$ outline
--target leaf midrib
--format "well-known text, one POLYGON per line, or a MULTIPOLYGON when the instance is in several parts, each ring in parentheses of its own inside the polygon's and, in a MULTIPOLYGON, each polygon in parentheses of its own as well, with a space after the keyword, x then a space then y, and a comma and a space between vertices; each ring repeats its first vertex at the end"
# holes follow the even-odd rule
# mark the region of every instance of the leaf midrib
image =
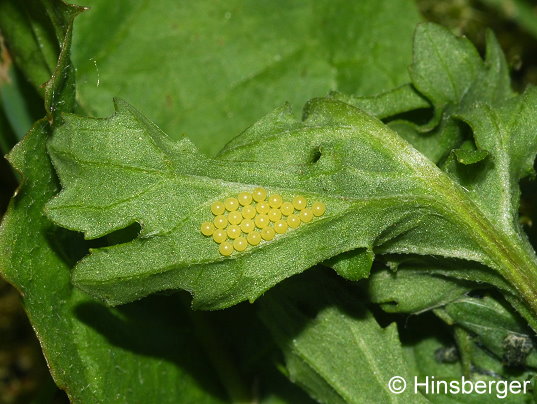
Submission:
MULTIPOLYGON (((409 198, 398 195, 387 197, 366 198, 361 200, 356 200, 350 203, 350 206, 339 213, 325 218, 319 218, 313 223, 307 225, 312 226, 309 230, 316 230, 323 222, 337 220, 353 211, 362 209, 364 205, 371 203, 379 203, 383 202, 388 205, 396 203, 401 203, 401 201, 409 202, 418 199, 428 202, 430 206, 434 206, 436 202, 434 198, 421 197, 417 198, 409 198)), ((182 264, 176 263, 161 267, 156 271, 149 273, 145 273, 145 275, 160 275, 169 272, 178 271, 201 265, 209 265, 231 260, 229 258, 220 257, 219 259, 199 260, 195 262, 186 262, 182 264)), ((140 275, 119 276, 99 280, 93 279, 84 281, 85 284, 89 284, 98 285, 104 283, 111 284, 124 281, 129 281, 139 279, 140 275)), ((265 243, 263 246, 259 247, 255 250, 249 250, 234 258, 236 260, 256 252, 263 248, 267 248, 276 242, 284 240, 289 237, 296 237, 300 235, 298 232, 294 231, 285 235, 281 235, 273 240, 265 243)), ((157 234, 160 238, 176 231, 182 225, 190 219, 186 217, 179 221, 177 225, 165 232, 157 234)), ((108 246, 97 249, 103 251, 112 249, 116 246, 108 246)))

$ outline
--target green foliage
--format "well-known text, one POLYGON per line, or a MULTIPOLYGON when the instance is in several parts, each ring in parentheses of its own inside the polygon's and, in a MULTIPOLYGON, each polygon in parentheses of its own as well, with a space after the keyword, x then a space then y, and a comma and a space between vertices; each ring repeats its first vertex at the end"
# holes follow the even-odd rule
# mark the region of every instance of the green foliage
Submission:
POLYGON ((381 305, 382 309, 388 312, 419 313, 444 305, 467 293, 473 285, 433 274, 425 274, 419 269, 404 269, 400 268, 395 272, 385 269, 377 271, 371 276, 368 289, 371 297, 371 301, 381 305))
POLYGON ((537 367, 537 353, 533 348, 533 343, 530 337, 532 333, 526 326, 510 313, 509 309, 497 301, 489 297, 483 299, 465 298, 450 303, 443 308, 443 318, 451 324, 456 324, 476 336, 481 344, 498 358, 511 366, 527 365, 531 367, 537 367), (516 358, 509 359, 510 352, 517 352, 516 358))
MULTIPOLYGON (((25 76, 43 96, 44 88, 43 83, 48 81, 56 68, 59 54, 65 36, 72 28, 72 19, 81 12, 82 8, 67 5, 62 2, 54 0, 32 0, 24 2, 4 1, 0 2, 0 25, 2 29, 2 35, 8 43, 16 64, 24 72, 25 76)), ((65 51, 69 50, 69 44, 65 51)))
POLYGON ((91 9, 77 20, 74 33, 73 60, 77 68, 78 99, 86 110, 100 117, 109 116, 113 111, 111 99, 118 96, 141 109, 166 132, 175 139, 186 133, 203 152, 214 155, 234 136, 274 108, 288 101, 298 109, 310 98, 325 95, 330 89, 371 95, 408 82, 407 66, 411 57, 411 36, 419 17, 414 3, 403 0, 390 0, 350 2, 343 0, 281 0, 268 3, 248 0, 178 2, 167 0, 146 2, 97 0, 91 2, 91 9))
MULTIPOLYGON (((57 180, 46 152, 46 142, 52 130, 47 119, 37 121, 21 142, 10 153, 9 160, 25 179, 22 187, 12 201, 0 228, 0 265, 4 277, 17 286, 24 298, 24 306, 36 331, 56 383, 65 390, 74 402, 110 402, 112 396, 116 402, 151 401, 176 402, 178 396, 190 402, 217 403, 225 401, 225 394, 212 370, 208 370, 206 352, 195 330, 189 309, 180 298, 154 298, 141 305, 133 305, 114 310, 103 306, 71 286, 69 268, 86 250, 81 240, 54 226, 43 214, 44 205, 58 190, 57 180), (166 389, 154 389, 159 384, 166 385, 166 389)), ((72 14, 67 13, 61 40, 64 51, 55 69, 58 78, 49 82, 48 87, 57 90, 43 93, 49 98, 46 102, 53 117, 52 110, 73 110, 72 95, 58 93, 73 91, 73 87, 67 86, 71 72, 68 55, 72 14)))
POLYGON ((334 281, 321 272, 295 279, 277 288, 261 301, 261 317, 273 334, 283 352, 290 379, 305 388, 312 397, 323 403, 360 403, 367 402, 400 403, 411 401, 416 404, 428 402, 422 396, 413 394, 410 390, 400 395, 391 394, 386 388, 391 376, 398 375, 410 380, 410 372, 404 359, 395 324, 383 329, 356 297, 345 290, 344 286, 334 281))
POLYGON ((124 303, 159 290, 182 288, 192 291, 196 307, 222 308, 246 299, 253 300, 280 280, 345 251, 360 247, 379 247, 385 252, 403 251, 474 260, 507 272, 496 259, 507 260, 495 244, 501 240, 502 230, 486 224, 486 215, 473 204, 464 190, 380 122, 352 107, 336 101, 320 99, 309 103, 304 124, 268 137, 263 130, 245 134, 247 141, 231 142, 218 160, 207 159, 197 151, 187 138, 174 143, 130 106, 118 103, 118 113, 106 121, 64 114, 50 145, 49 150, 64 189, 47 207, 50 218, 64 227, 84 232, 87 238, 101 237, 135 222, 143 224, 139 236, 133 241, 95 250, 75 267, 74 282, 84 290, 113 304, 124 303), (221 257, 212 241, 198 231, 199 224, 211 218, 209 208, 212 202, 252 188, 261 185, 288 198, 300 193, 325 202, 329 210, 321 220, 280 237, 271 242, 225 260, 221 257), (320 150, 322 157, 314 162, 308 161, 315 150, 320 150), (259 161, 271 155, 278 165, 259 161), (480 226, 483 233, 475 236, 480 226))
MULTIPOLYGON (((537 92, 531 87, 519 95, 511 90, 508 68, 496 38, 489 32, 484 59, 469 41, 433 24, 420 24, 415 30, 412 61, 410 35, 419 18, 410 2, 396 1, 259 3, 245 0, 217 4, 207 1, 177 5, 167 0, 142 3, 96 1, 92 10, 72 21, 81 10, 55 0, 1 3, 0 26, 17 68, 37 90, 47 112, 8 155, 12 166, 21 173, 22 183, 0 227, 0 268, 7 279, 19 288, 57 384, 76 402, 230 402, 290 403, 314 400, 325 403, 399 402, 478 403, 484 396, 393 394, 387 389, 390 377, 434 376, 440 379, 525 380, 534 377, 537 361, 534 333, 537 328, 537 258, 519 222, 520 180, 534 174, 537 92), (290 199, 298 193, 327 204, 326 215, 272 240, 224 259, 213 241, 199 232, 201 222, 211 219, 210 203, 259 186, 290 199), (295 107, 307 101, 301 120, 285 100, 295 107), (189 303, 196 309, 226 309, 215 313, 192 312, 189 303), (117 96, 114 115, 110 116, 110 96, 117 96), (143 108, 151 120, 129 104, 143 108), (257 119, 237 137, 230 138, 257 119)), ((12 129, 31 116, 22 106, 0 121, 2 147, 8 148, 12 129)), ((531 397, 512 395, 507 402, 531 401, 531 397)), ((24 94, 17 84, 12 100, 24 94)))

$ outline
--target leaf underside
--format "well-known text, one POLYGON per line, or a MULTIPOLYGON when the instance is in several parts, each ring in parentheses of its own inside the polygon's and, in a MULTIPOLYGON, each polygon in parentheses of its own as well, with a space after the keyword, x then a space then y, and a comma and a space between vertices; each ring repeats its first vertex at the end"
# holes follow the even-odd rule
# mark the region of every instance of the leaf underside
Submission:
POLYGON ((138 221, 142 227, 139 237, 130 242, 94 250, 74 268, 73 280, 79 287, 113 304, 124 303, 158 290, 181 288, 192 291, 196 307, 221 308, 246 299, 253 300, 279 281, 340 253, 360 247, 395 252, 417 252, 484 261, 483 253, 471 235, 455 234, 459 219, 451 207, 443 204, 433 188, 441 188, 446 192, 463 192, 433 165, 379 121, 348 105, 337 101, 321 99, 309 104, 307 119, 297 128, 281 132, 263 141, 228 149, 224 159, 207 159, 186 138, 174 143, 130 106, 118 101, 118 113, 105 121, 64 114, 64 123, 57 128, 48 148, 65 189, 46 206, 49 217, 62 226, 84 232, 87 238, 97 238, 138 221), (224 258, 220 256, 213 242, 199 233, 199 224, 211 218, 209 207, 212 202, 253 188, 259 184, 288 198, 300 194, 325 203, 329 209, 322 218, 261 246, 224 258), (285 151, 273 159, 279 164, 258 161, 256 155, 269 156, 281 150, 285 151), (321 157, 314 163, 307 161, 313 150, 321 150, 321 157))

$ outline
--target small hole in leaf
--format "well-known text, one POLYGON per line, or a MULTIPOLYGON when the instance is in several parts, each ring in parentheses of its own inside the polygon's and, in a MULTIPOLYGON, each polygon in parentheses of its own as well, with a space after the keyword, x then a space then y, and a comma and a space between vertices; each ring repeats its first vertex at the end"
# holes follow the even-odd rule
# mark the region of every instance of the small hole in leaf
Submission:
POLYGON ((319 146, 312 151, 309 162, 313 164, 317 163, 321 157, 322 154, 319 146))

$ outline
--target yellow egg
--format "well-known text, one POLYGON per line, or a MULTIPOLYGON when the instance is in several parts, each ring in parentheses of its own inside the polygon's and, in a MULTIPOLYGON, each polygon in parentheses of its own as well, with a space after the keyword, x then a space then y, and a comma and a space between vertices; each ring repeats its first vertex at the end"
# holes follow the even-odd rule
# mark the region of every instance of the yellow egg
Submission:
POLYGON ((255 217, 255 224, 258 228, 262 229, 269 225, 270 220, 266 214, 260 214, 255 217))
POLYGON ((216 228, 222 229, 226 227, 228 223, 227 217, 223 215, 219 215, 214 218, 213 222, 216 228))
POLYGON ((241 222, 240 227, 242 232, 244 233, 248 233, 252 232, 255 228, 255 224, 253 220, 249 219, 245 219, 241 222))
POLYGON ((243 218, 248 219, 253 219, 256 215, 256 209, 255 207, 251 205, 246 205, 248 206, 244 206, 241 211, 243 218))
POLYGON ((242 205, 243 206, 250 205, 252 201, 252 194, 248 192, 242 192, 238 194, 237 198, 241 206, 242 205))
POLYGON ((306 223, 310 222, 313 218, 313 213, 311 209, 307 208, 301 211, 299 215, 301 221, 306 223))
POLYGON ((299 227, 300 223, 300 219, 298 215, 292 214, 288 216, 287 221, 288 226, 294 229, 295 228, 299 227))
POLYGON ((273 239, 275 235, 275 230, 271 227, 266 227, 261 230, 261 236, 264 240, 269 241, 273 239))
POLYGON ((213 233, 215 229, 215 227, 213 223, 209 222, 203 222, 201 225, 200 229, 202 234, 206 236, 211 236, 213 233))
POLYGON ((216 229, 213 234, 212 236, 214 241, 217 243, 221 243, 227 240, 227 234, 226 230, 222 229, 216 229))
POLYGON ((237 251, 243 251, 247 248, 248 244, 247 240, 243 237, 242 236, 237 238, 233 241, 233 248, 237 251))
POLYGON ((266 196, 267 196, 267 192, 264 188, 260 187, 253 189, 253 191, 252 196, 254 201, 259 202, 265 200, 266 196))
POLYGON ((227 229, 227 236, 232 239, 235 239, 241 235, 241 230, 239 226, 237 225, 230 225, 227 229))
POLYGON ((239 203, 237 199, 235 198, 228 198, 224 201, 225 209, 231 212, 237 210, 239 206, 239 203))
POLYGON ((292 203, 290 202, 283 202, 280 209, 282 214, 286 216, 288 216, 294 213, 294 207, 292 203))
POLYGON ((220 254, 224 256, 230 256, 233 252, 234 248, 232 243, 226 241, 220 244, 219 249, 220 254))
POLYGON ((276 222, 281 219, 282 215, 281 211, 278 209, 273 209, 270 209, 267 215, 268 215, 270 221, 275 222, 276 222))
POLYGON ((221 201, 216 201, 211 204, 211 211, 215 216, 218 215, 222 215, 225 211, 225 206, 223 202, 221 201))
POLYGON ((261 234, 255 230, 247 235, 247 240, 250 245, 254 246, 258 245, 261 241, 261 234))
POLYGON ((274 208, 278 208, 282 205, 283 199, 281 195, 277 194, 272 194, 274 195, 270 195, 268 200, 270 207, 274 208))
POLYGON ((282 234, 286 232, 288 228, 288 225, 286 221, 284 220, 278 220, 274 225, 274 229, 276 233, 282 234))
POLYGON ((232 224, 240 224, 243 219, 242 214, 241 212, 237 211, 232 211, 234 212, 230 212, 227 217, 229 223, 232 224))
POLYGON ((307 207, 307 200, 304 196, 298 195, 300 196, 296 196, 293 200, 293 205, 296 210, 301 210, 307 207))
POLYGON ((324 203, 320 202, 315 202, 312 206, 311 210, 315 216, 321 216, 325 213, 326 209, 326 205, 324 203))
POLYGON ((261 214, 267 214, 270 209, 270 207, 268 203, 264 201, 262 201, 256 204, 256 211, 261 214))

